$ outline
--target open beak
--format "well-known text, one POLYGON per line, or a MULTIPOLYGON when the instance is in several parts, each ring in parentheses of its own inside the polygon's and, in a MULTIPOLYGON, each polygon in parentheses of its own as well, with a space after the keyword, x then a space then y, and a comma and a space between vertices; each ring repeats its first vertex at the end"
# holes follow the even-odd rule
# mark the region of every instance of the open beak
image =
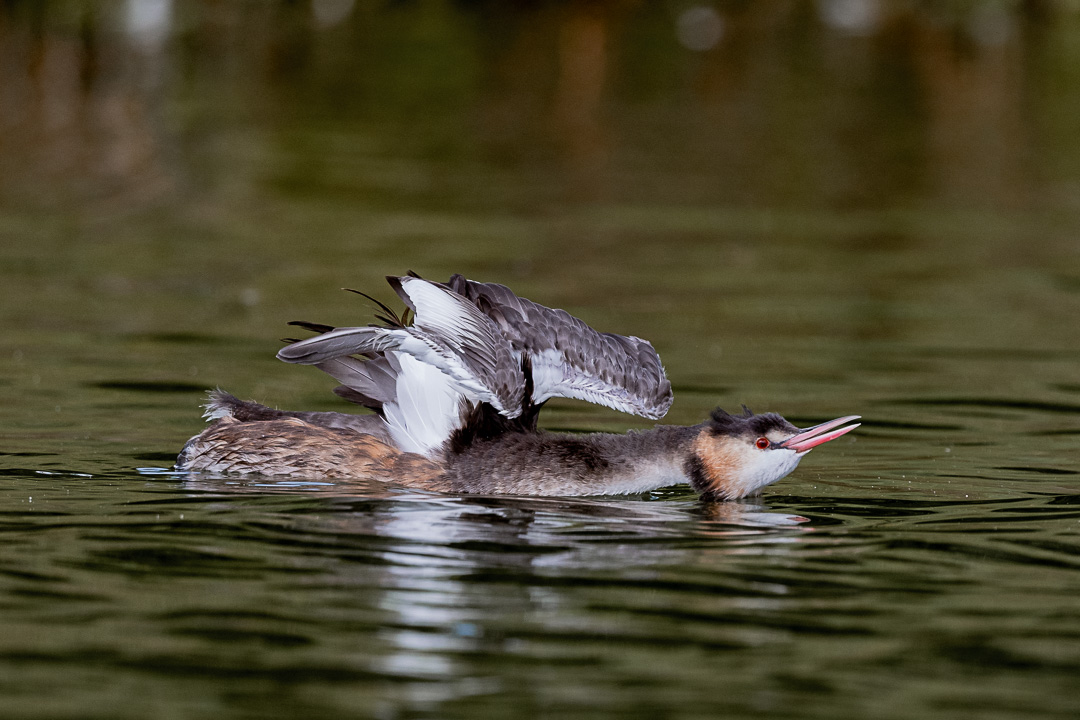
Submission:
POLYGON ((780 447, 794 450, 800 453, 806 452, 817 446, 835 439, 857 428, 859 424, 844 425, 860 418, 860 416, 847 416, 832 420, 804 430, 779 444, 780 447))

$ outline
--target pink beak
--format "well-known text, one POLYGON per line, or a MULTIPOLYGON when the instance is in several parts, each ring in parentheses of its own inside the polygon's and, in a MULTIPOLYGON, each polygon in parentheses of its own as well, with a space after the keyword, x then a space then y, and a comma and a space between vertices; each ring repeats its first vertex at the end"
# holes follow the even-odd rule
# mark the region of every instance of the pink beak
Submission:
POLYGON ((840 437, 860 426, 860 424, 855 424, 839 427, 847 423, 859 419, 861 416, 845 416, 808 428, 779 444, 780 447, 794 450, 800 453, 806 452, 817 446, 840 437))

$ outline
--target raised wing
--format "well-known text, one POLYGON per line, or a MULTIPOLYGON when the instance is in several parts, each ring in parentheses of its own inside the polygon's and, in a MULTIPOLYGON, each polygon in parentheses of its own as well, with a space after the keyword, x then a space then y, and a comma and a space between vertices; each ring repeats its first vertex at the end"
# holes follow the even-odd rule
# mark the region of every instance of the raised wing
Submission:
POLYGON ((454 275, 446 285, 453 292, 466 298, 495 323, 516 353, 530 355, 533 379, 532 402, 538 404, 552 397, 566 397, 584 400, 648 418, 657 419, 665 415, 673 400, 672 390, 659 357, 651 344, 639 338, 599 332, 563 310, 549 308, 518 296, 502 284, 473 282, 460 275, 454 275))
POLYGON ((484 389, 498 398, 498 402, 490 403, 503 415, 513 418, 521 415, 525 388, 525 379, 519 355, 515 354, 510 342, 500 331, 493 321, 465 298, 442 285, 414 277, 389 278, 390 284, 415 313, 413 331, 439 340, 451 354, 460 358, 466 369, 484 389))
POLYGON ((414 277, 390 278, 393 286, 415 312, 415 321, 412 327, 346 327, 333 329, 311 338, 293 343, 281 349, 277 355, 279 359, 292 363, 316 365, 363 395, 368 394, 370 374, 362 361, 349 362, 342 359, 357 354, 377 355, 394 352, 407 354, 449 376, 468 400, 490 404, 503 415, 512 418, 521 415, 525 381, 520 361, 515 355, 509 343, 490 319, 464 298, 443 286, 414 277))
POLYGON ((519 297, 503 285, 472 282, 457 274, 446 285, 412 277, 387 279, 416 316, 411 327, 382 304, 384 325, 339 328, 309 323, 296 323, 321 334, 283 347, 277 357, 287 362, 317 366, 343 383, 334 392, 379 412, 396 444, 402 449, 429 455, 437 452, 466 423, 468 414, 485 403, 506 419, 534 426, 537 407, 551 397, 576 398, 653 419, 663 417, 672 402, 672 390, 654 348, 642 339, 598 332, 564 311, 549 308, 519 297))

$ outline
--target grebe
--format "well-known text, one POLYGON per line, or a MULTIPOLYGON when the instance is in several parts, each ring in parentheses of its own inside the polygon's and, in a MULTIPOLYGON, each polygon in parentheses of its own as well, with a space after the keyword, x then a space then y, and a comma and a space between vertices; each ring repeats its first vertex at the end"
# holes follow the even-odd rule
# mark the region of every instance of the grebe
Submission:
POLYGON ((285 362, 314 365, 340 382, 335 394, 375 411, 375 415, 280 411, 215 390, 210 395, 205 417, 214 422, 185 445, 176 464, 180 471, 380 479, 411 487, 454 493, 570 496, 638 493, 685 482, 707 499, 728 500, 754 495, 791 472, 809 450, 852 431, 859 416, 845 416, 802 430, 775 413, 731 415, 717 408, 705 422, 692 426, 657 426, 652 430, 578 435, 545 432, 537 428, 538 411, 552 396, 580 399, 652 419, 662 418, 673 401, 672 389, 655 349, 646 340, 596 331, 577 318, 519 297, 503 285, 471 281, 458 274, 441 284, 412 275, 386 278, 408 308, 400 316, 387 306, 361 292, 381 308, 378 325, 339 328, 307 322, 291 323, 319 334, 304 340, 293 340, 276 355, 285 362))

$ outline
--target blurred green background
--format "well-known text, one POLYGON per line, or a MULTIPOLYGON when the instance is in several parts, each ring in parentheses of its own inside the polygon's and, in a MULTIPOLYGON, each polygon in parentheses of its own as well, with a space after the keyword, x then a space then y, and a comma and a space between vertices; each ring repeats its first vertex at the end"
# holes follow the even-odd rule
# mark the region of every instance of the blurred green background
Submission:
MULTIPOLYGON (((368 311, 335 288, 379 288, 383 275, 411 269, 437 279, 459 271, 577 313, 599 328, 649 337, 660 350, 677 385, 744 385, 729 401, 771 402, 797 391, 755 393, 756 381, 783 372, 794 342, 809 355, 849 341, 843 352, 891 356, 897 348, 1075 348, 1080 272, 1080 6, 1068 0, 917 2, 906 0, 778 0, 767 2, 482 2, 310 0, 290 2, 5 0, 0 5, 0 317, 10 349, 3 358, 21 388, 33 363, 54 388, 69 367, 47 368, 71 344, 107 342, 130 356, 135 338, 245 338, 265 341, 244 367, 223 366, 209 347, 180 369, 165 350, 125 371, 150 380, 224 386, 279 402, 309 400, 319 380, 269 357, 289 318, 353 324, 368 311)), ((697 417, 712 399, 678 414, 697 417)))

